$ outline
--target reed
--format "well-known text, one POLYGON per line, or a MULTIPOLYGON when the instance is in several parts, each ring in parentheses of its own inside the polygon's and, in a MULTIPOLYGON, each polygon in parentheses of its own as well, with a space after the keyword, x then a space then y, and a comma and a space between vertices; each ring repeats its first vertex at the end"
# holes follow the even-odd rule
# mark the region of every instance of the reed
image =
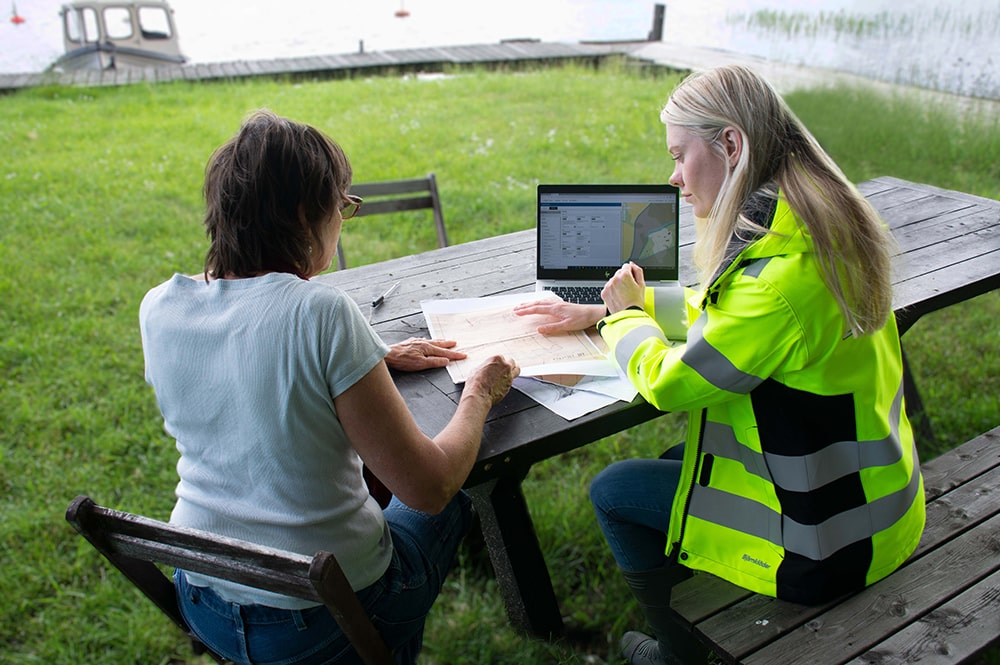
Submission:
POLYGON ((993 38, 1000 23, 1000 11, 986 9, 970 12, 951 7, 938 7, 931 10, 897 10, 872 13, 856 13, 845 10, 812 12, 763 9, 752 12, 734 12, 727 14, 725 23, 774 36, 799 37, 826 37, 834 39, 866 39, 889 40, 903 38, 909 39, 930 36, 948 35, 958 38, 993 38))
POLYGON ((835 11, 798 10, 790 11, 766 9, 749 12, 729 12, 724 22, 750 44, 756 39, 756 44, 742 47, 765 57, 781 61, 802 62, 815 65, 817 60, 834 69, 842 69, 888 82, 996 100, 1000 97, 1000 85, 994 58, 990 58, 1000 26, 1000 6, 983 2, 920 7, 899 6, 889 10, 865 12, 842 9, 835 11))

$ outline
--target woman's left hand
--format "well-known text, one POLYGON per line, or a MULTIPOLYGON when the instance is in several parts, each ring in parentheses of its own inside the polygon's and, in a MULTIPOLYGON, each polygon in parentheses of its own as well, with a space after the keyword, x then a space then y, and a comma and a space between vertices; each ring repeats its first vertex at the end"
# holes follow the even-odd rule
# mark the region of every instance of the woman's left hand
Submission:
POLYGON ((602 291, 601 295, 609 311, 613 313, 635 306, 642 308, 644 304, 645 282, 642 268, 633 262, 628 262, 622 266, 606 284, 602 291))
POLYGON ((391 345, 389 353, 385 358, 386 364, 392 369, 404 371, 419 371, 424 369, 447 366, 451 360, 461 360, 467 357, 465 353, 453 350, 457 343, 452 340, 416 338, 410 338, 404 341, 391 345))

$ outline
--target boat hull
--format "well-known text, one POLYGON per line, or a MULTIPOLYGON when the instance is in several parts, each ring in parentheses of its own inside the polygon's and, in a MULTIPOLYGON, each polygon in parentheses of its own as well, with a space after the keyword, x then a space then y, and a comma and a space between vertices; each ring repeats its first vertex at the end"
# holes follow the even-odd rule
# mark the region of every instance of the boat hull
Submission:
POLYGON ((182 56, 102 44, 91 44, 68 52, 58 58, 52 65, 52 70, 61 71, 94 70, 132 68, 159 67, 185 64, 186 58, 182 56))

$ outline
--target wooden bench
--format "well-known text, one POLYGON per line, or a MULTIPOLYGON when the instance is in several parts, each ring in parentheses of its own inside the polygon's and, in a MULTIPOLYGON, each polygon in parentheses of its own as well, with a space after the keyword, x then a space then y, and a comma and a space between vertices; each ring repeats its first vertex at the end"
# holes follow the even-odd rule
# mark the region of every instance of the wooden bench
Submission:
MULTIPOLYGON (((435 174, 431 173, 422 178, 353 184, 349 193, 362 197, 364 202, 357 215, 359 218, 373 215, 397 213, 415 210, 431 209, 439 247, 449 246, 435 174)), ((338 269, 342 270, 348 267, 342 245, 338 243, 337 253, 338 269)))
POLYGON ((163 564, 274 592, 324 604, 367 665, 391 665, 396 662, 364 610, 332 552, 319 552, 313 557, 282 551, 99 506, 87 496, 79 496, 68 506, 66 520, 113 564, 189 637, 196 653, 206 653, 219 663, 229 662, 205 646, 190 630, 180 611, 173 582, 154 564, 163 564))
POLYGON ((832 664, 961 663, 969 660, 988 647, 1000 642, 1000 426, 922 465, 927 503, 927 523, 918 549, 900 569, 869 588, 826 605, 811 607, 785 602, 746 591, 709 574, 698 573, 673 588, 672 605, 678 619, 701 650, 709 652, 720 662, 751 665, 832 664))

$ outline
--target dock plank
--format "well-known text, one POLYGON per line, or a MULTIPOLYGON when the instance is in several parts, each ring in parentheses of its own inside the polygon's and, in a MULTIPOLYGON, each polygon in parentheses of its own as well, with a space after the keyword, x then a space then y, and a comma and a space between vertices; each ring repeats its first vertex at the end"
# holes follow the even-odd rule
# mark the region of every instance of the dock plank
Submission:
POLYGON ((554 42, 515 42, 435 47, 426 47, 271 59, 173 65, 147 70, 93 70, 62 72, 0 74, 0 92, 7 92, 43 84, 73 86, 108 86, 127 85, 141 81, 164 82, 175 80, 208 80, 281 75, 343 76, 354 73, 393 69, 420 70, 438 70, 447 65, 498 64, 517 61, 560 61, 578 59, 592 60, 617 55, 626 55, 633 50, 636 42, 624 42, 619 46, 603 44, 596 45, 554 42))

